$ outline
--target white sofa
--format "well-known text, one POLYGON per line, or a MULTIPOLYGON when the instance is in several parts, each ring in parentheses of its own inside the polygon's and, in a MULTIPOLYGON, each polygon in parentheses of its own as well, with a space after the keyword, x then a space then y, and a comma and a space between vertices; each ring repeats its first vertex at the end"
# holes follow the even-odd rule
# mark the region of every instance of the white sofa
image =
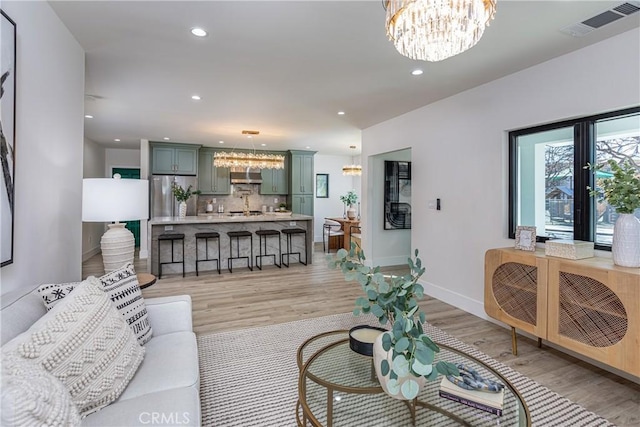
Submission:
MULTIPOLYGON (((114 403, 82 419, 82 426, 112 426, 163 425, 199 426, 201 422, 199 391, 199 367, 196 337, 192 330, 191 300, 189 296, 177 296, 149 299, 145 299, 149 318, 153 333, 152 339, 145 344, 146 351, 143 362, 124 391, 114 403)), ((47 312, 40 295, 34 290, 24 295, 7 294, 2 296, 1 320, 1 341, 2 345, 28 329, 33 323, 47 312)))

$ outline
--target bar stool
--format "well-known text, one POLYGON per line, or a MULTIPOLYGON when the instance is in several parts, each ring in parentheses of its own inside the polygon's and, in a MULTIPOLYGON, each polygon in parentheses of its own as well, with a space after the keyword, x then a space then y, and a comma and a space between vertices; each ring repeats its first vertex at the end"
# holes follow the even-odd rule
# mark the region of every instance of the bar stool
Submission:
POLYGON ((277 263, 276 254, 267 254, 267 240, 268 236, 277 236, 279 245, 278 259, 282 258, 281 257, 281 248, 280 231, 276 230, 268 229, 270 230, 259 230, 254 233, 259 236, 259 255, 255 256, 256 260, 255 265, 262 271, 262 257, 274 257, 274 265, 281 269, 281 265, 277 263), (264 241, 264 254, 262 248, 262 244, 264 241))
POLYGON ((199 276, 199 262, 205 262, 214 261, 216 262, 217 270, 218 274, 221 274, 220 263, 221 254, 220 249, 220 236, 218 232, 201 232, 195 233, 196 259, 195 263, 196 269, 196 275, 199 276), (209 239, 217 239, 218 247, 218 258, 209 258, 208 249, 208 243, 209 239), (198 255, 198 243, 201 238, 205 241, 205 259, 200 259, 198 255))
POLYGON ((248 231, 232 231, 227 233, 229 240, 230 256, 228 259, 228 269, 231 274, 232 272, 232 264, 234 259, 247 259, 248 267, 253 272, 252 258, 253 248, 253 244, 252 233, 248 231), (249 237, 251 243, 251 248, 249 256, 240 256, 239 249, 240 251, 240 243, 239 239, 244 237, 249 237), (236 249, 237 256, 233 257, 233 241, 234 237, 236 241, 237 251, 236 249))
POLYGON ((158 236, 158 251, 159 273, 158 278, 161 279, 162 277, 162 266, 167 264, 182 263, 182 276, 185 277, 185 273, 184 240, 185 235, 182 233, 164 233, 159 235, 158 236), (161 262, 161 241, 171 241, 171 262, 161 262), (176 240, 180 240, 182 245, 182 260, 177 262, 174 258, 174 243, 176 240))
POLYGON ((290 255, 298 255, 299 262, 304 265, 307 265, 307 246, 306 229, 298 228, 290 228, 281 230, 281 231, 286 237, 286 252, 281 254, 281 263, 287 267, 289 267, 289 259, 290 255), (305 258, 305 262, 302 262, 300 252, 291 252, 292 244, 292 236, 297 234, 304 234, 304 244, 305 258), (287 257, 287 263, 283 262, 285 254, 287 257))

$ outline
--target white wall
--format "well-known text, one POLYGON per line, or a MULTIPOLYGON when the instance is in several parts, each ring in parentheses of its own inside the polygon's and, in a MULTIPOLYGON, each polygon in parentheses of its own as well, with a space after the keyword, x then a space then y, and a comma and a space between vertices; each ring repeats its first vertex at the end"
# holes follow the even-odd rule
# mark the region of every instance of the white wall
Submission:
MULTIPOLYGON (((84 138, 83 167, 83 178, 101 178, 105 177, 104 171, 105 165, 105 148, 96 143, 88 138, 84 138)), ((88 259, 92 256, 100 252, 100 239, 106 230, 105 223, 82 222, 82 260, 84 261, 88 259)))
POLYGON ((111 172, 113 168, 140 168, 141 160, 141 153, 140 149, 119 149, 107 148, 105 151, 106 158, 105 163, 104 177, 111 177, 112 173, 111 172))
POLYGON ((14 262, 0 270, 3 302, 8 301, 7 294, 21 292, 46 282, 78 281, 81 276, 81 190, 83 169, 84 53, 82 49, 46 2, 4 1, 1 8, 17 23, 17 70, 16 151, 14 262))
MULTIPOLYGON (((486 319, 483 307, 484 252, 489 248, 511 246, 515 243, 507 237, 508 184, 507 179, 508 131, 574 117, 600 113, 640 104, 640 30, 635 29, 591 46, 421 108, 363 131, 363 156, 372 156, 395 149, 412 147, 412 247, 420 249, 426 272, 423 281, 427 293, 486 319), (442 211, 427 210, 427 199, 442 198, 442 211)), ((388 243, 378 230, 373 230, 373 246, 384 246, 388 243)), ((364 182, 371 183, 373 179, 367 170, 371 164, 370 158, 363 174, 364 182)), ((367 212, 372 209, 364 198, 367 212)))
POLYGON ((362 177, 346 176, 342 174, 342 166, 358 161, 360 159, 349 156, 321 155, 317 153, 314 157, 314 174, 324 173, 329 174, 329 198, 314 198, 314 242, 322 242, 322 226, 326 217, 343 217, 344 210, 344 206, 339 197, 354 189, 360 198, 361 194, 360 183, 362 177))

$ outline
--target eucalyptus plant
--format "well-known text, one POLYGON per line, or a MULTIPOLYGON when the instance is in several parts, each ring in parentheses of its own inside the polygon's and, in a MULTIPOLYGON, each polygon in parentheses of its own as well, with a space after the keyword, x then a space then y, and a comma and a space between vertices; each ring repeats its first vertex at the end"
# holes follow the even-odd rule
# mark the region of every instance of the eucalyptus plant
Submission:
POLYGON ((347 205, 351 206, 358 202, 358 197, 355 191, 356 190, 351 190, 345 195, 340 196, 340 200, 347 205))
POLYGON ((172 192, 174 196, 178 202, 186 202, 193 195, 197 195, 201 193, 199 190, 191 191, 192 185, 189 185, 186 190, 182 187, 176 183, 172 183, 172 192))
MULTIPOLYGON (((606 200, 610 206, 614 207, 617 213, 622 214, 633 214, 636 209, 640 208, 640 172, 629 160, 619 164, 613 159, 609 159, 607 162, 613 175, 612 177, 603 178, 597 180, 597 189, 587 188, 590 192, 590 196, 596 196, 600 200, 606 200)), ((586 167, 594 171, 602 170, 606 164, 596 165, 588 164, 586 167)))
POLYGON ((382 346, 385 351, 392 351, 392 363, 385 359, 381 361, 380 371, 383 376, 389 375, 390 379, 387 385, 389 392, 395 395, 401 393, 404 398, 409 400, 415 398, 419 391, 418 382, 411 378, 399 385, 399 379, 412 376, 425 378, 430 381, 435 380, 439 374, 459 376, 458 368, 452 363, 439 361, 434 365, 435 354, 440 350, 436 343, 424 332, 425 313, 419 309, 418 300, 424 296, 424 288, 418 281, 425 271, 416 248, 415 259, 408 258, 409 273, 403 276, 384 275, 379 268, 364 266, 365 256, 362 250, 356 250, 356 244, 352 243, 350 252, 342 248, 336 253, 335 258, 329 257, 329 268, 340 268, 346 281, 358 281, 366 296, 357 298, 355 303, 354 316, 363 313, 371 313, 378 318, 381 325, 390 325, 391 329, 383 334, 382 346))

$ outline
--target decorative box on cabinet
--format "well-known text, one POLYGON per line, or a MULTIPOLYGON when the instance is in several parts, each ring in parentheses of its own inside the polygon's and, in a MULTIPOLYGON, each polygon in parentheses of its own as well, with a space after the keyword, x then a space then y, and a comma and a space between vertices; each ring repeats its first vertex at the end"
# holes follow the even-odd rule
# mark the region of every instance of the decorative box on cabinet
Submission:
POLYGON ((543 251, 529 252, 509 248, 505 249, 491 249, 485 253, 485 310, 488 315, 507 324, 512 326, 512 345, 513 353, 517 355, 517 343, 515 335, 515 328, 528 332, 542 338, 546 338, 547 322, 547 264, 543 251))
POLYGON ((519 251, 512 248, 490 249, 485 255, 485 310, 488 315, 511 326, 513 339, 513 350, 516 355, 515 327, 548 341, 633 375, 640 376, 640 269, 615 266, 610 259, 601 257, 578 260, 571 260, 545 256, 543 251, 529 252, 519 251), (532 300, 534 288, 537 295, 532 300))

